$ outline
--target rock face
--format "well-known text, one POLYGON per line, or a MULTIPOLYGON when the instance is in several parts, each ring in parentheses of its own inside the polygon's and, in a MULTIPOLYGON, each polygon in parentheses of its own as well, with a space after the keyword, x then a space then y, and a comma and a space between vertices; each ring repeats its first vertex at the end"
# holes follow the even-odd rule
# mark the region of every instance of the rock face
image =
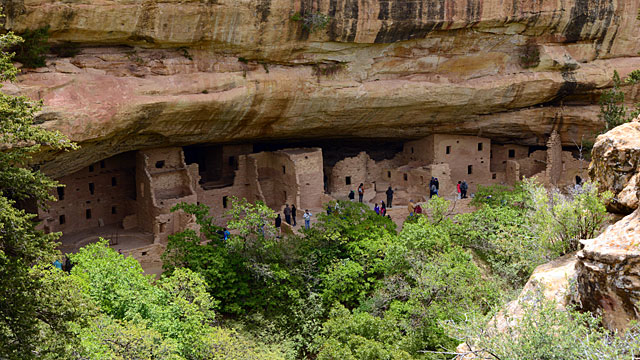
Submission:
POLYGON ((630 321, 640 319, 640 209, 611 226, 596 239, 584 241, 585 246, 583 250, 578 253, 577 269, 578 273, 578 290, 582 308, 602 316, 604 324, 610 329, 623 330, 630 321))
POLYGON ((599 136, 593 148, 592 155, 592 162, 589 170, 591 178, 597 181, 602 189, 613 191, 614 197, 608 205, 610 210, 628 214, 638 207, 638 192, 640 188, 640 122, 636 121, 619 126, 604 134, 599 136))
MULTIPOLYGON (((553 129, 559 132, 563 145, 572 146, 601 126, 596 116, 598 91, 608 86, 614 68, 624 75, 640 66, 638 6, 637 0, 504 1, 500 0, 206 0, 77 0, 3 0, 6 11, 5 27, 17 32, 49 25, 52 41, 79 44, 81 53, 73 58, 50 58, 47 67, 24 73, 16 84, 3 89, 44 100, 45 108, 39 119, 46 127, 60 129, 83 147, 72 154, 60 154, 42 169, 57 177, 98 160, 126 151, 151 147, 203 143, 234 143, 290 139, 357 138, 415 139, 437 132, 489 137, 498 141, 542 146, 553 129), (302 24, 317 13, 328 16, 327 26, 310 29, 302 24)), ((630 88, 628 100, 637 100, 636 91, 630 88)))

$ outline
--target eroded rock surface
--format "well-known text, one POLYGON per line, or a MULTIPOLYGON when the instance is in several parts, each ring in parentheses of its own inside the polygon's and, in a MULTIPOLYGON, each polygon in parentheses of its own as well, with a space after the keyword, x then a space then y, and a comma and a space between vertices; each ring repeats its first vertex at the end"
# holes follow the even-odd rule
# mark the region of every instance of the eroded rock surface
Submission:
MULTIPOLYGON (((55 177, 124 151, 160 146, 211 143, 252 142, 258 140, 339 138, 419 138, 434 133, 474 135, 527 145, 543 145, 553 129, 558 131, 564 145, 573 146, 602 126, 596 116, 598 91, 608 86, 614 68, 624 75, 640 66, 638 2, 634 0, 569 0, 561 2, 482 0, 409 1, 401 0, 216 0, 150 0, 133 2, 128 0, 8 0, 3 2, 7 11, 6 28, 17 31, 49 25, 52 41, 79 44, 82 52, 73 58, 51 58, 47 67, 26 73, 8 90, 44 100, 45 108, 39 119, 46 127, 60 129, 83 146, 78 152, 60 155, 42 168, 55 177), (331 18, 326 27, 311 32, 291 17, 297 12, 303 15, 324 14, 331 18)), ((630 89, 628 99, 634 101, 637 95, 630 89)))
POLYGON ((630 321, 640 319, 640 209, 611 226, 595 239, 583 241, 585 245, 584 249, 578 253, 577 269, 578 273, 578 290, 582 308, 602 316, 604 324, 610 329, 624 329, 630 321))
POLYGON ((614 197, 608 205, 610 210, 628 214, 638 207, 638 193, 640 189, 640 122, 635 121, 617 127, 606 133, 599 136, 593 148, 592 159, 589 170, 592 179, 598 181, 601 189, 613 192, 614 197))

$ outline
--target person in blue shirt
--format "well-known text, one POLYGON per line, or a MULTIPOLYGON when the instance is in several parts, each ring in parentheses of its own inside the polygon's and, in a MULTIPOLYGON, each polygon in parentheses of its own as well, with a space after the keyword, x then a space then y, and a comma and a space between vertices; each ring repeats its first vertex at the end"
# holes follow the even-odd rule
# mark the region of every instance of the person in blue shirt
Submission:
POLYGON ((54 266, 59 269, 62 270, 62 264, 57 258, 53 263, 54 266))
POLYGON ((223 240, 226 241, 228 240, 230 236, 230 232, 225 228, 223 234, 223 240))

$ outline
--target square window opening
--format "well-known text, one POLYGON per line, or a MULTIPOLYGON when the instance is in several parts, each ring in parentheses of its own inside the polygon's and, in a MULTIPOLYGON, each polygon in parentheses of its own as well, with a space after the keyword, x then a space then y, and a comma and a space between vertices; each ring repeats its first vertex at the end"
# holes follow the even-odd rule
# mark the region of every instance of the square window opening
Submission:
POLYGON ((101 160, 100 163, 100 168, 104 168, 106 167, 106 163, 105 160, 101 160))
POLYGON ((473 172, 473 167, 472 165, 468 165, 468 166, 467 170, 468 174, 472 174, 473 172))
POLYGON ((66 219, 65 215, 60 215, 59 218, 59 224, 62 225, 66 223, 66 219))
POLYGON ((92 216, 91 209, 86 209, 85 213, 86 219, 91 219, 92 216))
POLYGON ((159 169, 164 167, 165 166, 165 162, 164 160, 160 160, 155 163, 155 167, 159 169))
POLYGON ((57 188, 58 200, 64 200, 64 196, 65 192, 64 191, 64 187, 60 187, 62 186, 58 187, 57 188))
POLYGON ((510 158, 514 158, 515 156, 515 150, 513 149, 509 149, 508 152, 508 157, 510 158))
POLYGON ((482 151, 483 149, 483 143, 479 142, 481 143, 478 143, 477 148, 478 146, 478 151, 482 151))
POLYGON ((95 187, 94 183, 90 183, 88 184, 89 190, 91 195, 94 195, 95 191, 95 187))
POLYGON ((497 178, 497 176, 494 172, 492 175, 492 179, 496 180, 495 179, 497 178))
POLYGON ((405 172, 403 175, 404 182, 405 181, 409 180, 408 179, 408 176, 405 172))
POLYGON ((111 180, 111 185, 113 186, 117 186, 117 179, 116 177, 112 177, 111 180))
POLYGON ((90 171, 88 172, 93 172, 94 170, 94 166, 92 165, 90 165, 88 169, 90 171))
POLYGON ((283 174, 286 174, 286 167, 284 166, 282 166, 282 170, 283 174))
POLYGON ((447 153, 445 154, 450 154, 451 152, 451 146, 446 146, 445 152, 447 153))
POLYGON ((116 206, 112 206, 111 211, 112 214, 117 214, 117 210, 116 206))
POLYGON ((345 179, 345 184, 347 185, 351 185, 351 178, 350 176, 346 176, 345 179))
POLYGON ((387 171, 387 177, 390 178, 391 178, 391 172, 389 171, 387 171))

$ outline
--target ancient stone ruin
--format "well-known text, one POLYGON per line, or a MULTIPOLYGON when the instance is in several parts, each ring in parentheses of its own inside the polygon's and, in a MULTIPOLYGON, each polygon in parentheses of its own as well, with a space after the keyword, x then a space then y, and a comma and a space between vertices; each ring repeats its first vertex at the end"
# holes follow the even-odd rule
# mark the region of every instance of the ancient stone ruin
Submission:
POLYGON ((440 134, 405 142, 402 149, 390 158, 376 161, 365 150, 353 157, 345 156, 332 163, 325 162, 321 147, 285 148, 280 150, 255 152, 252 144, 230 145, 197 145, 131 151, 98 161, 80 170, 58 179, 63 185, 56 190, 57 201, 45 210, 37 210, 46 232, 62 231, 63 251, 73 251, 100 236, 111 239, 114 246, 149 259, 162 252, 155 248, 165 246, 170 235, 188 228, 196 228, 191 217, 180 211, 171 212, 171 208, 181 202, 206 204, 220 226, 225 224, 225 212, 230 208, 232 197, 260 200, 279 213, 286 204, 294 204, 300 209, 319 209, 330 199, 347 199, 347 194, 363 182, 365 191, 364 203, 372 203, 386 200, 385 190, 390 186, 395 190, 394 205, 406 205, 410 200, 425 201, 429 198, 429 183, 432 177, 439 178, 440 196, 455 199, 457 181, 466 180, 471 194, 481 185, 510 184, 525 177, 535 176, 545 183, 563 186, 573 184, 575 175, 586 179, 586 163, 577 159, 568 151, 563 151, 557 140, 557 133, 552 133, 546 150, 511 144, 494 144, 489 138, 440 134))

